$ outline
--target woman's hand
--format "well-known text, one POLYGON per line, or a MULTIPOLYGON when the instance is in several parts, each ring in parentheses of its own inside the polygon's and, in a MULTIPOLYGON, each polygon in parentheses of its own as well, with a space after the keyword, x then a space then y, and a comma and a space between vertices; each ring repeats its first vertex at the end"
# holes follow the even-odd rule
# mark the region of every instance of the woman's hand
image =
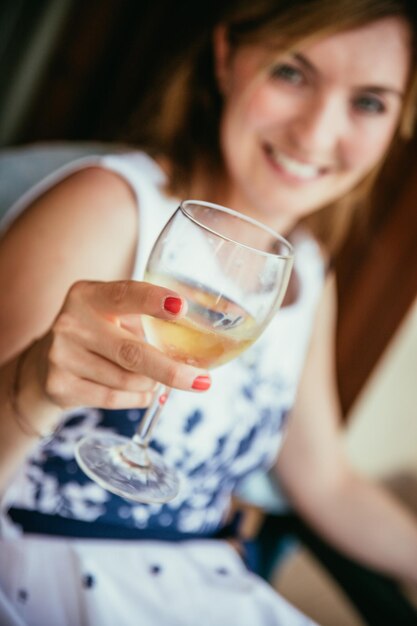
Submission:
POLYGON ((149 404, 157 382, 180 389, 191 390, 203 387, 195 379, 207 373, 192 366, 176 362, 146 342, 140 321, 140 315, 144 314, 171 321, 182 316, 186 310, 186 302, 175 292, 149 283, 126 280, 113 282, 80 281, 74 284, 69 291, 63 305, 50 330, 40 341, 38 348, 41 355, 41 384, 48 399, 61 408, 70 408, 76 406, 95 406, 109 408, 143 407, 149 404))

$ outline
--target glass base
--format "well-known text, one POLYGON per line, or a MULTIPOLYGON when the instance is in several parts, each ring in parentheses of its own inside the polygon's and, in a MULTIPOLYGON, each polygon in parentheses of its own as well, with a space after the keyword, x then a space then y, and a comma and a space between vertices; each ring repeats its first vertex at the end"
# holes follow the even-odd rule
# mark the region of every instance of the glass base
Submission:
POLYGON ((143 503, 163 503, 169 501, 175 497, 179 490, 179 479, 175 471, 168 467, 163 460, 160 454, 151 449, 147 449, 147 455, 149 459, 149 466, 142 467, 126 461, 122 455, 123 448, 132 443, 132 439, 114 434, 99 434, 95 433, 80 440, 75 451, 75 456, 79 465, 86 475, 107 490, 126 499, 143 503))

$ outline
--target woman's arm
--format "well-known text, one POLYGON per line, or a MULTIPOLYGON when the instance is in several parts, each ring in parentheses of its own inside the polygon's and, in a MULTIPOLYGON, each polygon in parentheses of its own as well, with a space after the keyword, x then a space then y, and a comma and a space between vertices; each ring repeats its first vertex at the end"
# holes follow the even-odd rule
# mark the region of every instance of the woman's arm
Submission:
POLYGON ((0 311, 0 492, 4 489, 36 440, 32 432, 49 430, 58 423, 63 410, 76 406, 97 406, 111 408, 122 408, 148 405, 156 380, 175 387, 191 390, 193 379, 202 372, 191 366, 176 363, 143 341, 140 324, 140 313, 167 318, 173 318, 163 307, 165 297, 174 293, 169 290, 130 280, 137 244, 137 209, 130 187, 117 175, 100 168, 90 168, 69 177, 47 192, 25 211, 0 242, 0 291, 3 295, 0 311), (9 401, 14 385, 18 373, 18 393, 14 402, 9 401), (23 414, 28 427, 24 428, 17 412, 23 414))
POLYGON ((3 296, 0 311, 0 364, 4 362, 49 328, 61 307, 69 287, 79 280, 115 280, 128 277, 133 260, 135 237, 137 230, 135 201, 128 185, 116 174, 97 167, 82 170, 68 177, 41 196, 23 212, 0 242, 0 289, 3 296))
MULTIPOLYGON (((12 226, 0 242, 0 291, 3 295, 0 310, 0 403, 1 409, 0 432, 0 491, 37 439, 22 431, 9 399, 20 353, 27 348, 32 341, 45 335, 59 312, 70 286, 80 279, 117 279, 127 275, 134 242, 128 240, 128 233, 136 230, 134 205, 130 190, 117 176, 98 168, 89 168, 67 178, 35 201, 12 226)), ((49 399, 43 389, 47 356, 45 342, 39 341, 25 356, 19 381, 20 391, 17 401, 21 412, 26 415, 34 430, 45 431, 53 427, 63 410, 49 399)))
POLYGON ((293 506, 324 539, 351 557, 404 581, 417 582, 417 519, 380 486, 357 473, 349 464, 344 453, 339 405, 336 391, 334 353, 334 336, 336 312, 334 279, 329 279, 325 288, 295 407, 289 423, 287 435, 277 465, 279 479, 293 506))

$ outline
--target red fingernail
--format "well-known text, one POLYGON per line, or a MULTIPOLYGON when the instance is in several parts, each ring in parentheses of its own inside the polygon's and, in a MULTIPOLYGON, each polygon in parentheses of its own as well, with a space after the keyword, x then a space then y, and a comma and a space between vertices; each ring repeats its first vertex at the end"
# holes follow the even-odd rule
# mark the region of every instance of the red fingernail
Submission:
POLYGON ((211 380, 209 376, 205 375, 202 375, 195 378, 192 385, 192 389, 199 390, 208 390, 211 385, 211 380))
POLYGON ((162 393, 158 400, 160 405, 162 406, 166 403, 168 396, 165 392, 163 395, 162 393))
POLYGON ((182 307, 182 301, 181 299, 176 297, 175 297, 170 296, 166 297, 163 304, 163 308, 167 311, 172 314, 178 314, 180 311, 182 307))

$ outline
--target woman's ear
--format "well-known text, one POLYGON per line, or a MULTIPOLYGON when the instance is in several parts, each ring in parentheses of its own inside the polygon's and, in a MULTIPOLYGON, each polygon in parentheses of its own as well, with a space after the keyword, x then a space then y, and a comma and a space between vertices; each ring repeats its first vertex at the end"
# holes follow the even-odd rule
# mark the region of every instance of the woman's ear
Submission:
POLYGON ((226 94, 228 89, 228 80, 229 72, 230 54, 231 52, 227 29, 225 25, 220 25, 215 28, 213 35, 213 47, 215 67, 215 72, 218 88, 221 94, 226 94))

